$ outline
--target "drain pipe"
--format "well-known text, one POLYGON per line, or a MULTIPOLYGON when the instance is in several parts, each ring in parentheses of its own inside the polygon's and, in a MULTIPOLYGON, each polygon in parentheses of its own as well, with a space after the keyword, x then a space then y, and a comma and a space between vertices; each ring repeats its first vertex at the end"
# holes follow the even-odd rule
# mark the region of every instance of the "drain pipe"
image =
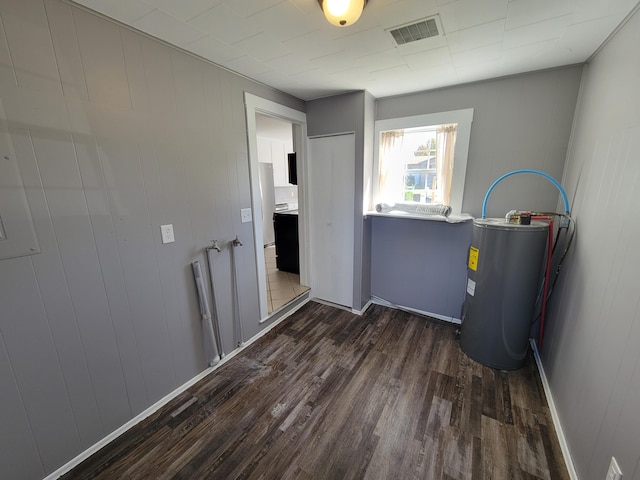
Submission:
POLYGON ((191 264, 196 285, 203 335, 205 354, 208 360, 208 366, 211 367, 218 363, 220 357, 214 334, 209 307, 206 295, 206 291, 203 277, 199 261, 195 261, 191 264))
POLYGON ((220 331, 219 316, 214 286, 214 278, 210 254, 214 250, 219 253, 221 250, 217 240, 212 240, 211 245, 206 248, 206 253, 207 265, 209 273, 210 288, 212 303, 214 330, 215 338, 220 356, 220 358, 224 358, 225 354, 220 331))
POLYGON ((244 346, 242 323, 241 319, 239 302, 237 266, 236 251, 237 247, 244 246, 240 239, 238 235, 236 235, 235 239, 231 241, 232 249, 232 259, 234 283, 235 305, 235 314, 237 329, 237 333, 239 337, 237 344, 240 347, 244 346))
POLYGON ((543 341, 545 324, 547 306, 552 259, 553 245, 553 229, 554 223, 552 218, 549 221, 548 237, 547 256, 545 269, 543 295, 541 310, 541 316, 538 335, 538 348, 542 350, 542 345, 543 341))

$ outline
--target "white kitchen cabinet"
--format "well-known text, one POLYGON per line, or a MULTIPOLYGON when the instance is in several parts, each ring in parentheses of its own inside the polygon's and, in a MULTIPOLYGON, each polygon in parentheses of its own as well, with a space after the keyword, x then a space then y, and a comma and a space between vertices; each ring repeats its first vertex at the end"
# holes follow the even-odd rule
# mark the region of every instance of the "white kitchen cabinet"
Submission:
POLYGON ((257 137, 258 157, 258 161, 262 163, 269 163, 273 165, 274 186, 277 187, 291 186, 288 180, 288 164, 287 157, 288 149, 285 142, 273 139, 262 137, 257 137))
POLYGON ((290 186, 288 179, 287 153, 285 149, 285 143, 283 142, 271 140, 271 156, 274 174, 274 187, 290 186))
POLYGON ((269 139, 260 137, 257 137, 257 145, 258 161, 261 163, 267 163, 272 164, 271 151, 271 143, 269 139))

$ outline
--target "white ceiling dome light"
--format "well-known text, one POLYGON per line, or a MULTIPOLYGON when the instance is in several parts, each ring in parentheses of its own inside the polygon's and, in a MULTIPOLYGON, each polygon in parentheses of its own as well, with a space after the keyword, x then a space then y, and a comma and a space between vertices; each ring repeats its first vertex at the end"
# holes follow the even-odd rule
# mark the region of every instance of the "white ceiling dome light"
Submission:
POLYGON ((346 27, 355 23, 360 17, 364 8, 367 3, 367 0, 318 0, 321 7, 328 22, 335 26, 342 27, 346 27))

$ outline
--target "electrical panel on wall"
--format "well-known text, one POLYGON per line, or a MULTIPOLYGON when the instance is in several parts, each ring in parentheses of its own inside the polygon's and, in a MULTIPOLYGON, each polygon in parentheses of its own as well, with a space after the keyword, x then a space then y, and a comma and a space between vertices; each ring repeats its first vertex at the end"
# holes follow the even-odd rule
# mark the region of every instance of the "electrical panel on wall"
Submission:
POLYGON ((0 260, 35 254, 40 252, 39 246, 18 164, 17 160, 7 128, 7 123, 0 103, 0 260))

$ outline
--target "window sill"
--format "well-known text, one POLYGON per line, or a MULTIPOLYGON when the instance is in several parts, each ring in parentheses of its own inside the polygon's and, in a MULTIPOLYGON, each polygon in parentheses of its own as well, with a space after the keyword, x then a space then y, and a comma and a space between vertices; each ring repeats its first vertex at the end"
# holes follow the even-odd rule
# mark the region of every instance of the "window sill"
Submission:
POLYGON ((401 211, 395 211, 391 211, 386 213, 380 213, 376 211, 370 211, 365 213, 365 218, 369 216, 399 218, 403 219, 422 220, 444 222, 453 224, 471 221, 475 218, 470 215, 462 213, 463 214, 452 214, 447 217, 440 215, 428 215, 413 213, 409 213, 401 211))

